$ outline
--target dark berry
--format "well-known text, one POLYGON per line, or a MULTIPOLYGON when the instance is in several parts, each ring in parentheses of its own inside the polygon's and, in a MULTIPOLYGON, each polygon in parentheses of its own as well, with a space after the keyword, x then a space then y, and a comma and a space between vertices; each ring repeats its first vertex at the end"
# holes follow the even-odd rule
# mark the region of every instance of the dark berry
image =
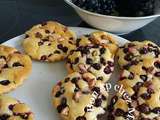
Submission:
POLYGON ((148 50, 148 49, 144 47, 142 48, 141 48, 139 52, 141 53, 139 54, 147 54, 148 50))
POLYGON ((100 70, 101 69, 101 65, 97 63, 94 63, 93 65, 92 63, 92 67, 97 70, 100 70))
POLYGON ((46 57, 48 56, 44 55, 40 57, 42 58, 40 60, 44 61, 48 58, 46 57))
POLYGON ((138 82, 133 88, 133 89, 136 93, 143 84, 144 83, 138 82))
POLYGON ((150 109, 148 105, 146 104, 141 104, 143 105, 139 105, 137 109, 141 112, 143 113, 147 113, 146 114, 150 112, 150 109))
POLYGON ((101 48, 100 51, 101 54, 104 54, 106 50, 105 48, 101 48))
POLYGON ((36 38, 42 38, 43 37, 41 33, 37 32, 35 35, 36 38))
POLYGON ((91 90, 94 91, 98 94, 100 94, 100 88, 99 87, 95 87, 91 90))
POLYGON ((61 105, 57 106, 57 109, 58 113, 61 113, 63 109, 67 107, 67 105, 65 104, 59 104, 61 105))
POLYGON ((144 82, 147 81, 148 77, 145 75, 140 75, 140 77, 144 82))
POLYGON ((87 120, 84 116, 80 116, 75 119, 77 120, 87 120))
POLYGON ((75 84, 78 82, 78 78, 74 77, 75 78, 72 78, 71 82, 75 84))
POLYGON ((93 62, 94 61, 90 58, 87 58, 86 61, 87 64, 92 64, 93 62))
POLYGON ((62 50, 65 54, 68 50, 68 48, 67 47, 63 47, 62 50))
POLYGON ((160 107, 157 107, 153 109, 152 112, 156 114, 160 114, 160 107))
POLYGON ((113 71, 111 69, 109 66, 105 67, 104 72, 104 73, 109 74, 113 71))
POLYGON ((110 67, 114 67, 114 63, 111 61, 109 61, 107 62, 110 67))
POLYGON ((125 55, 124 59, 127 61, 131 61, 134 57, 134 55, 130 53, 129 53, 125 55))
POLYGON ((2 59, 6 60, 6 57, 4 56, 0 56, 0 59, 2 59))
POLYGON ((147 100, 151 98, 151 95, 147 93, 145 93, 140 96, 145 100, 147 100))
POLYGON ((77 64, 79 62, 79 58, 77 57, 75 60, 74 64, 77 64))
POLYGON ((99 98, 95 100, 95 102, 94 106, 96 107, 100 107, 102 103, 102 99, 99 98))
POLYGON ((116 109, 115 114, 117 116, 124 116, 125 112, 124 111, 120 109, 116 109))
POLYGON ((23 66, 21 63, 17 62, 15 62, 15 64, 14 62, 12 66, 15 67, 23 66))
POLYGON ((154 66, 159 69, 160 69, 160 61, 158 61, 154 63, 154 66))
POLYGON ((1 82, 0 80, 0 85, 6 86, 10 84, 10 81, 8 80, 2 80, 1 82))
POLYGON ((0 116, 0 120, 7 120, 10 116, 11 115, 3 114, 1 115, 0 116))
POLYGON ((155 75, 156 77, 160 77, 160 72, 156 72, 155 75))
POLYGON ((60 51, 56 50, 53 52, 56 54, 60 54, 60 51))
POLYGON ((12 112, 14 105, 9 105, 8 109, 9 108, 12 112))
POLYGON ((132 71, 128 77, 128 79, 131 79, 129 80, 134 79, 134 73, 133 75, 132 71))
POLYGON ((130 48, 124 48, 123 51, 124 53, 128 53, 129 49, 130 48))
POLYGON ((106 65, 106 61, 103 57, 101 58, 100 59, 101 64, 106 65))

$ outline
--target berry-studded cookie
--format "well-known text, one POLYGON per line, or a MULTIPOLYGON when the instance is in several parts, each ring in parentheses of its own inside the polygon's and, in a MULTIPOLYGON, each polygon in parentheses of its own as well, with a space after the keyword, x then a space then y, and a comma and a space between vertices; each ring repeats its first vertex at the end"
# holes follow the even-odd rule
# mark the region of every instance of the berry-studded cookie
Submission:
POLYGON ((118 48, 118 47, 117 43, 118 44, 115 38, 114 38, 109 34, 105 32, 101 31, 96 31, 98 32, 94 32, 88 35, 85 35, 81 37, 78 39, 77 38, 76 45, 79 46, 84 46, 92 44, 96 44, 103 45, 109 48, 111 52, 113 55, 114 56, 118 48))
POLYGON ((32 68, 32 62, 29 56, 23 54, 18 51, 14 48, 2 45, 0 45, 0 94, 8 92, 17 87, 20 86, 30 73, 32 68))
POLYGON ((104 45, 108 47, 113 55, 115 55, 118 48, 118 44, 116 39, 108 33, 103 31, 99 31, 91 33, 91 37, 92 41, 98 44, 104 45))
POLYGON ((0 120, 34 120, 34 115, 31 111, 31 110, 26 104, 22 103, 19 101, 15 99, 8 96, 2 96, 4 95, 0 96, 0 120))
POLYGON ((160 118, 160 80, 156 78, 155 78, 151 81, 146 82, 139 90, 138 93, 137 101, 138 99, 138 107, 137 105, 136 109, 139 113, 139 119, 142 120, 159 120, 160 118))
POLYGON ((95 75, 97 79, 97 80, 106 81, 109 79, 114 69, 114 59, 110 51, 107 47, 95 44, 91 44, 87 46, 81 46, 74 50, 70 52, 69 57, 68 55, 66 62, 67 60, 67 68, 69 72, 70 73, 74 72, 74 71, 82 73, 89 72, 95 75))
POLYGON ((26 37, 23 42, 23 46, 26 53, 33 59, 43 61, 47 61, 52 62, 61 60, 65 58, 70 51, 71 50, 75 48, 75 41, 76 37, 74 33, 65 26, 59 23, 53 21, 49 21, 49 22, 44 23, 33 26, 30 30, 25 33, 26 35, 26 37))
MULTIPOLYGON (((136 41, 134 42, 128 43, 126 44, 118 50, 117 57, 118 55, 118 61, 121 67, 128 70, 131 66, 134 66, 139 64, 144 65, 145 65, 153 59, 160 59, 160 48, 156 45, 153 43, 149 41, 145 41, 141 42, 136 41)), ((159 66, 159 64, 156 65, 159 66)), ((136 70, 138 70, 137 68, 136 70)))
POLYGON ((126 92, 128 92, 130 96, 131 96, 133 100, 136 100, 137 99, 136 95, 137 97, 137 92, 138 92, 140 87, 142 87, 145 82, 152 80, 152 78, 153 76, 149 74, 142 74, 138 75, 132 72, 125 70, 123 70, 121 74, 120 78, 118 82, 120 85, 123 85, 123 89, 124 88, 126 92))
POLYGON ((73 73, 68 75, 64 80, 59 82, 56 86, 54 86, 52 93, 53 104, 55 108, 56 108, 58 112, 64 120, 97 120, 97 117, 100 115, 104 114, 106 111, 105 109, 107 106, 108 93, 105 87, 105 84, 100 81, 97 81, 96 77, 93 74, 89 73, 80 74, 80 73, 75 72, 73 73))
POLYGON ((131 101, 129 96, 127 97, 123 97, 117 94, 116 96, 115 94, 114 98, 113 96, 108 107, 108 115, 107 120, 140 120, 135 118, 137 118, 135 112, 135 110, 133 102, 131 101))

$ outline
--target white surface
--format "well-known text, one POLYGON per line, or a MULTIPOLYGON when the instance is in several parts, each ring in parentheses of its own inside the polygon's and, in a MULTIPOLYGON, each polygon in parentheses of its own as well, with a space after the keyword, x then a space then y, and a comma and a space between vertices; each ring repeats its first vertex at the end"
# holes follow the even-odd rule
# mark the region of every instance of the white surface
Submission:
POLYGON ((125 17, 111 16, 103 15, 87 11, 80 8, 75 5, 70 1, 72 0, 65 0, 69 5, 75 9, 75 10, 83 20, 92 26, 96 28, 111 32, 117 34, 122 34, 129 33, 142 27, 146 25, 154 20, 160 16, 160 14, 157 10, 157 14, 151 16, 141 17, 125 17))
MULTIPOLYGON (((33 68, 32 73, 29 78, 25 81, 23 85, 19 87, 14 91, 9 94, 10 95, 18 99, 23 102, 27 103, 35 114, 36 120, 59 120, 59 118, 56 111, 52 106, 51 101, 51 91, 53 86, 58 80, 62 80, 67 74, 65 67, 64 62, 50 63, 46 63, 33 61, 33 68)), ((14 47, 21 51, 23 51, 22 47, 21 46, 22 40, 23 42, 24 35, 21 35, 6 42, 3 44, 8 45, 14 47)), ((84 34, 88 34, 91 32, 96 31, 92 29, 80 28, 73 27, 72 29, 76 32, 78 36, 84 34)), ((121 45, 123 44, 128 41, 124 39, 117 36, 113 35, 118 41, 120 46, 121 45)), ((117 80, 118 76, 118 74, 116 73, 114 73, 112 80, 115 81, 117 80)), ((114 70, 117 71, 117 70, 118 69, 114 70)))

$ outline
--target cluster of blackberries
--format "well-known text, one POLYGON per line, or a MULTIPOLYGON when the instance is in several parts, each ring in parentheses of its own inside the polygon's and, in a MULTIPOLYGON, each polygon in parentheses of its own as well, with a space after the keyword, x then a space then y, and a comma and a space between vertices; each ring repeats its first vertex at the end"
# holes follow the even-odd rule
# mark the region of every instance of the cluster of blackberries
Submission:
POLYGON ((81 8, 89 11, 98 13, 106 15, 124 16, 136 17, 143 16, 153 15, 155 11, 155 6, 156 0, 72 0, 74 4, 80 7, 81 8))

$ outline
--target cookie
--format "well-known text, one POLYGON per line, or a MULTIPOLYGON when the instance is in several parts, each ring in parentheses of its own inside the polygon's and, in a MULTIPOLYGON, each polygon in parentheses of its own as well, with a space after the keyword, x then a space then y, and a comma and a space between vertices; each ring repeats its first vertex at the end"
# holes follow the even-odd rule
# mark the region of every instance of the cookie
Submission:
POLYGON ((14 48, 2 45, 0 45, 0 94, 8 92, 16 88, 21 85, 26 78, 27 78, 31 71, 32 67, 32 62, 29 56, 25 55, 21 53, 17 50, 14 48))
POLYGON ((121 96, 120 97, 117 93, 117 95, 113 96, 110 103, 108 107, 108 113, 107 120, 140 120, 138 119, 137 118, 135 113, 135 109, 133 104, 131 100, 131 103, 129 99, 126 99, 121 96))
POLYGON ((132 72, 125 70, 123 70, 121 74, 120 79, 118 81, 119 84, 122 85, 126 92, 128 92, 130 96, 131 96, 133 100, 134 100, 138 99, 135 97, 136 93, 140 90, 139 89, 144 83, 153 79, 152 75, 143 74, 139 75, 136 74, 132 72))
POLYGON ((54 106, 57 110, 61 117, 65 120, 97 120, 97 117, 100 115, 105 113, 106 112, 105 109, 107 106, 108 93, 105 87, 105 84, 100 81, 97 81, 96 77, 92 74, 91 73, 87 73, 81 74, 77 72, 75 72, 73 73, 68 75, 64 80, 59 82, 56 86, 54 86, 52 93, 53 104, 54 106))
POLYGON ((84 46, 92 44, 96 44, 103 45, 109 48, 111 52, 113 55, 114 56, 118 48, 118 44, 116 39, 108 33, 103 31, 98 31, 91 33, 92 34, 81 36, 78 40, 77 38, 76 45, 79 46, 84 46))
POLYGON ((136 109, 139 113, 139 119, 155 120, 159 120, 160 118, 160 98, 159 100, 160 96, 160 80, 155 78, 151 81, 146 82, 143 86, 139 88, 137 99, 138 101, 138 107, 137 105, 136 109))
POLYGON ((8 96, 1 95, 0 98, 0 120, 34 120, 34 114, 30 111, 32 110, 28 107, 29 106, 25 104, 20 102, 20 101, 17 100, 8 96))
POLYGON ((52 21, 48 21, 48 22, 40 24, 34 26, 24 34, 26 34, 26 37, 23 42, 23 47, 25 51, 32 59, 36 60, 52 62, 62 60, 65 58, 70 51, 71 50, 75 48, 75 40, 76 38, 75 33, 70 30, 65 26, 57 22, 52 21))
MULTIPOLYGON (((160 59, 160 50, 159 46, 158 46, 150 41, 145 41, 141 42, 135 41, 134 42, 128 43, 126 44, 118 50, 117 54, 118 58, 118 63, 120 64, 121 68, 123 68, 129 70, 132 65, 132 69, 134 65, 135 66, 139 64, 144 65, 145 65, 149 62, 150 62, 154 59, 160 59)), ((135 69, 138 70, 140 69, 135 69)))
POLYGON ((91 37, 92 41, 93 41, 98 44, 104 45, 108 47, 113 55, 115 55, 115 54, 117 51, 118 47, 118 43, 116 39, 108 33, 103 31, 99 31, 91 33, 91 37))
POLYGON ((114 69, 114 59, 110 51, 107 47, 95 44, 91 44, 87 46, 81 46, 76 49, 72 51, 71 51, 66 60, 66 63, 67 69, 69 72, 70 73, 74 72, 74 71, 82 73, 89 72, 95 75, 98 81, 99 80, 104 81, 108 81, 114 69))

